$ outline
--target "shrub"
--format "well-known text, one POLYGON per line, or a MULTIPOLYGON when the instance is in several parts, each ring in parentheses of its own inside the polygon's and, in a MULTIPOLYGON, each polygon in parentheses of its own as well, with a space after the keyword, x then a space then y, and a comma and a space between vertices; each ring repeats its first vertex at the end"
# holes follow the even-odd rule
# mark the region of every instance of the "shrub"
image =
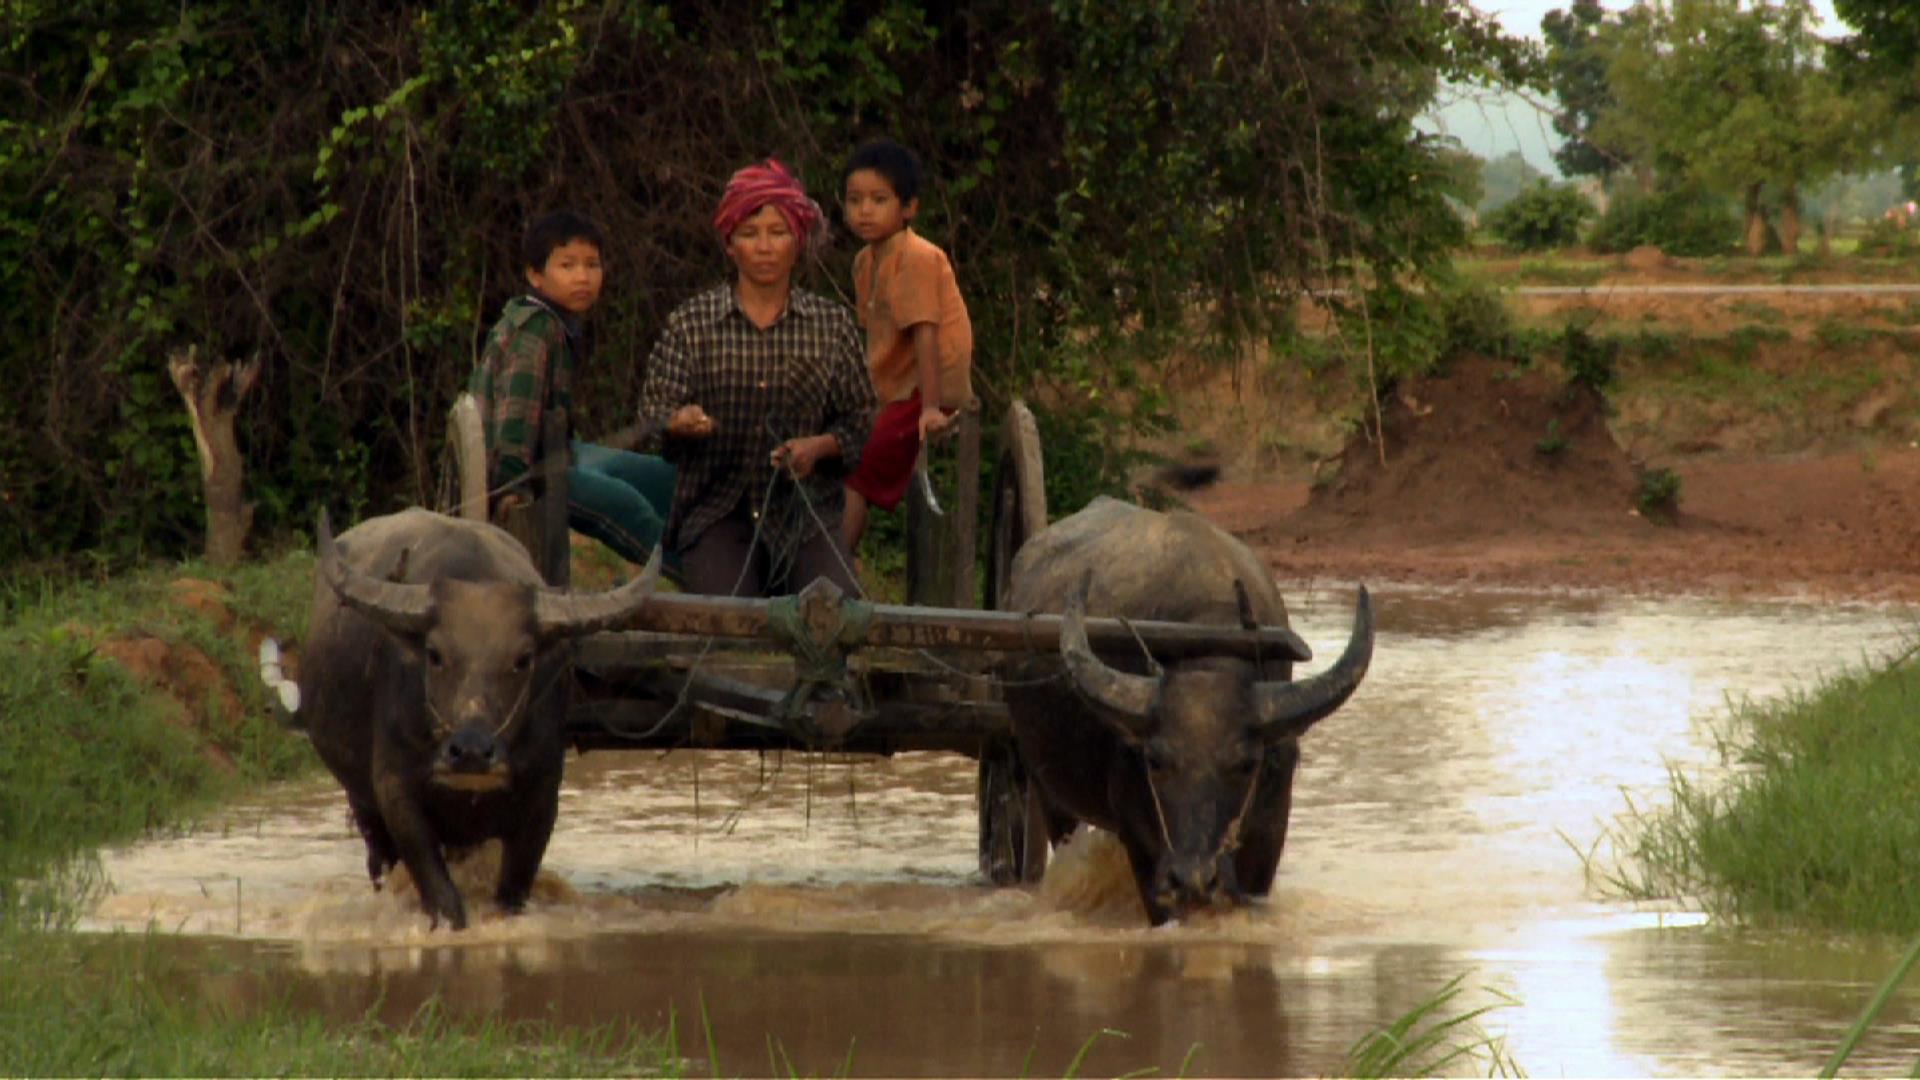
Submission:
POLYGON ((1896 257, 1920 255, 1920 229, 1902 227, 1896 222, 1882 218, 1874 221, 1860 239, 1856 251, 1861 255, 1896 257))
POLYGON ((1567 184, 1553 185, 1541 180, 1489 215, 1485 225, 1503 244, 1523 252, 1570 246, 1578 242, 1581 225, 1595 212, 1592 204, 1575 188, 1567 184))
POLYGON ((1596 337, 1580 327, 1569 323, 1564 329, 1561 336, 1562 356, 1570 384, 1587 387, 1604 397, 1616 380, 1616 361, 1621 347, 1616 340, 1596 337))
POLYGON ((1654 245, 1671 255, 1700 256, 1720 254, 1737 247, 1742 239, 1741 224, 1724 198, 1695 190, 1682 188, 1658 192, 1652 195, 1625 194, 1613 200, 1587 237, 1588 246, 1600 252, 1622 252, 1646 245, 1654 245))
POLYGON ((1671 523, 1678 511, 1681 482, 1677 474, 1667 467, 1640 470, 1636 490, 1636 506, 1644 518, 1659 523, 1671 523))

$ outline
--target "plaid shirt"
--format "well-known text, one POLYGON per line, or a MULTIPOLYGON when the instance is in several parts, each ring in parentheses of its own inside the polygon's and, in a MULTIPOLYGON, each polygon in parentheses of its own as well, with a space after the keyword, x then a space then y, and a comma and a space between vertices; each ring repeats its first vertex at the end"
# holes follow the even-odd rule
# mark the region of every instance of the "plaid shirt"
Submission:
POLYGON ((820 461, 809 478, 796 484, 782 474, 767 503, 760 531, 770 553, 790 553, 815 527, 807 503, 833 528, 843 505, 842 481, 856 466, 871 427, 876 398, 865 365, 861 339, 848 309, 795 287, 785 310, 766 330, 755 326, 740 308, 730 283, 693 296, 672 313, 650 359, 641 397, 640 422, 680 471, 666 538, 672 550, 686 550, 708 528, 746 503, 755 514, 774 479, 771 452, 789 438, 827 434, 837 438, 842 455, 820 461), (679 439, 663 434, 673 412, 687 404, 699 404, 716 424, 706 439, 679 439))
POLYGON ((480 359, 469 379, 469 389, 480 406, 487 453, 488 487, 496 489, 525 475, 539 452, 541 416, 549 408, 565 409, 571 416, 571 384, 580 351, 576 326, 537 296, 527 295, 510 299, 488 337, 480 359))

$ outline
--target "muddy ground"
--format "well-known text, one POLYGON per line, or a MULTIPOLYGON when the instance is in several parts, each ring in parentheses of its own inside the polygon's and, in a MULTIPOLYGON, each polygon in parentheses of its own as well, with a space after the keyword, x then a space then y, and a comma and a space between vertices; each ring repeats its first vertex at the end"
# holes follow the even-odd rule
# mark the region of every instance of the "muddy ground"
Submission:
MULTIPOLYGON (((1786 596, 1920 602, 1920 345, 1903 299, 1859 301, 1793 293, 1720 299, 1631 296, 1612 291, 1591 298, 1511 299, 1521 323, 1548 328, 1594 315, 1678 342, 1657 364, 1626 357, 1607 403, 1568 395, 1557 367, 1523 373, 1504 362, 1467 358, 1443 376, 1397 389, 1368 427, 1385 429, 1385 445, 1355 436, 1330 424, 1329 390, 1242 371, 1187 381, 1188 444, 1229 448, 1220 482, 1185 496, 1190 506, 1257 546, 1284 579, 1490 585, 1734 596, 1786 596), (1670 469, 1680 480, 1678 513, 1657 521, 1638 508, 1640 475, 1647 469, 1670 469), (1688 350, 1744 332, 1752 339, 1736 372, 1690 359, 1688 350)), ((1671 262, 1650 274, 1610 264, 1604 283, 1719 282, 1725 274, 1671 262)), ((1884 266, 1858 279, 1887 282, 1884 266)))

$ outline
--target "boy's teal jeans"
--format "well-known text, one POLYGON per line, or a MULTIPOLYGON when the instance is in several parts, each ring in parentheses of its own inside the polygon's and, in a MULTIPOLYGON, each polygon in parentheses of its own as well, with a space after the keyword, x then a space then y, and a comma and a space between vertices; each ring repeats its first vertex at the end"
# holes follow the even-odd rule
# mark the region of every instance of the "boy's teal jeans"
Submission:
MULTIPOLYGON (((632 563, 643 566, 661 539, 675 490, 676 471, 673 465, 658 457, 576 441, 572 444, 573 464, 568 471, 570 524, 573 528, 605 544, 632 563)), ((675 570, 679 561, 669 556, 675 570)))

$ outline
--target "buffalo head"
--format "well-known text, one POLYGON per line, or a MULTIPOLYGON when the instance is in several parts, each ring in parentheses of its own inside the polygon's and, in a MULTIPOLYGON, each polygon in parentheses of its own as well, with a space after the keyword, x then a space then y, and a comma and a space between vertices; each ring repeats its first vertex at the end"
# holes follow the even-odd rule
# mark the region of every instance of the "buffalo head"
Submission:
MULTIPOLYGON (((1351 637, 1339 659, 1326 671, 1301 680, 1264 679, 1254 662, 1222 657, 1177 660, 1144 675, 1118 670, 1093 655, 1083 623, 1091 577, 1089 573, 1066 601, 1059 648, 1075 686, 1094 711, 1139 758, 1145 794, 1124 799, 1130 827, 1158 855, 1149 880, 1142 880, 1143 897, 1157 922, 1172 912, 1242 895, 1232 857, 1250 817, 1274 812, 1262 802, 1288 799, 1294 758, 1285 754, 1294 739, 1341 706, 1358 687, 1370 663, 1374 636, 1368 591, 1359 589, 1351 637), (1284 766, 1286 776, 1262 776, 1284 766)), ((1277 808, 1284 829, 1285 807, 1277 808)), ((1250 617, 1243 597, 1243 621, 1250 617)))
POLYGON ((410 741, 431 742, 431 778, 439 786, 475 791, 496 790, 511 781, 508 749, 528 716, 548 714, 530 706, 545 696, 567 669, 553 655, 568 639, 625 624, 643 607, 654 590, 661 569, 658 551, 637 578, 616 589, 592 595, 572 595, 515 582, 440 576, 424 583, 376 577, 358 569, 342 556, 323 513, 320 523, 318 545, 321 572, 340 602, 382 626, 423 671, 426 730, 404 733, 410 741))

